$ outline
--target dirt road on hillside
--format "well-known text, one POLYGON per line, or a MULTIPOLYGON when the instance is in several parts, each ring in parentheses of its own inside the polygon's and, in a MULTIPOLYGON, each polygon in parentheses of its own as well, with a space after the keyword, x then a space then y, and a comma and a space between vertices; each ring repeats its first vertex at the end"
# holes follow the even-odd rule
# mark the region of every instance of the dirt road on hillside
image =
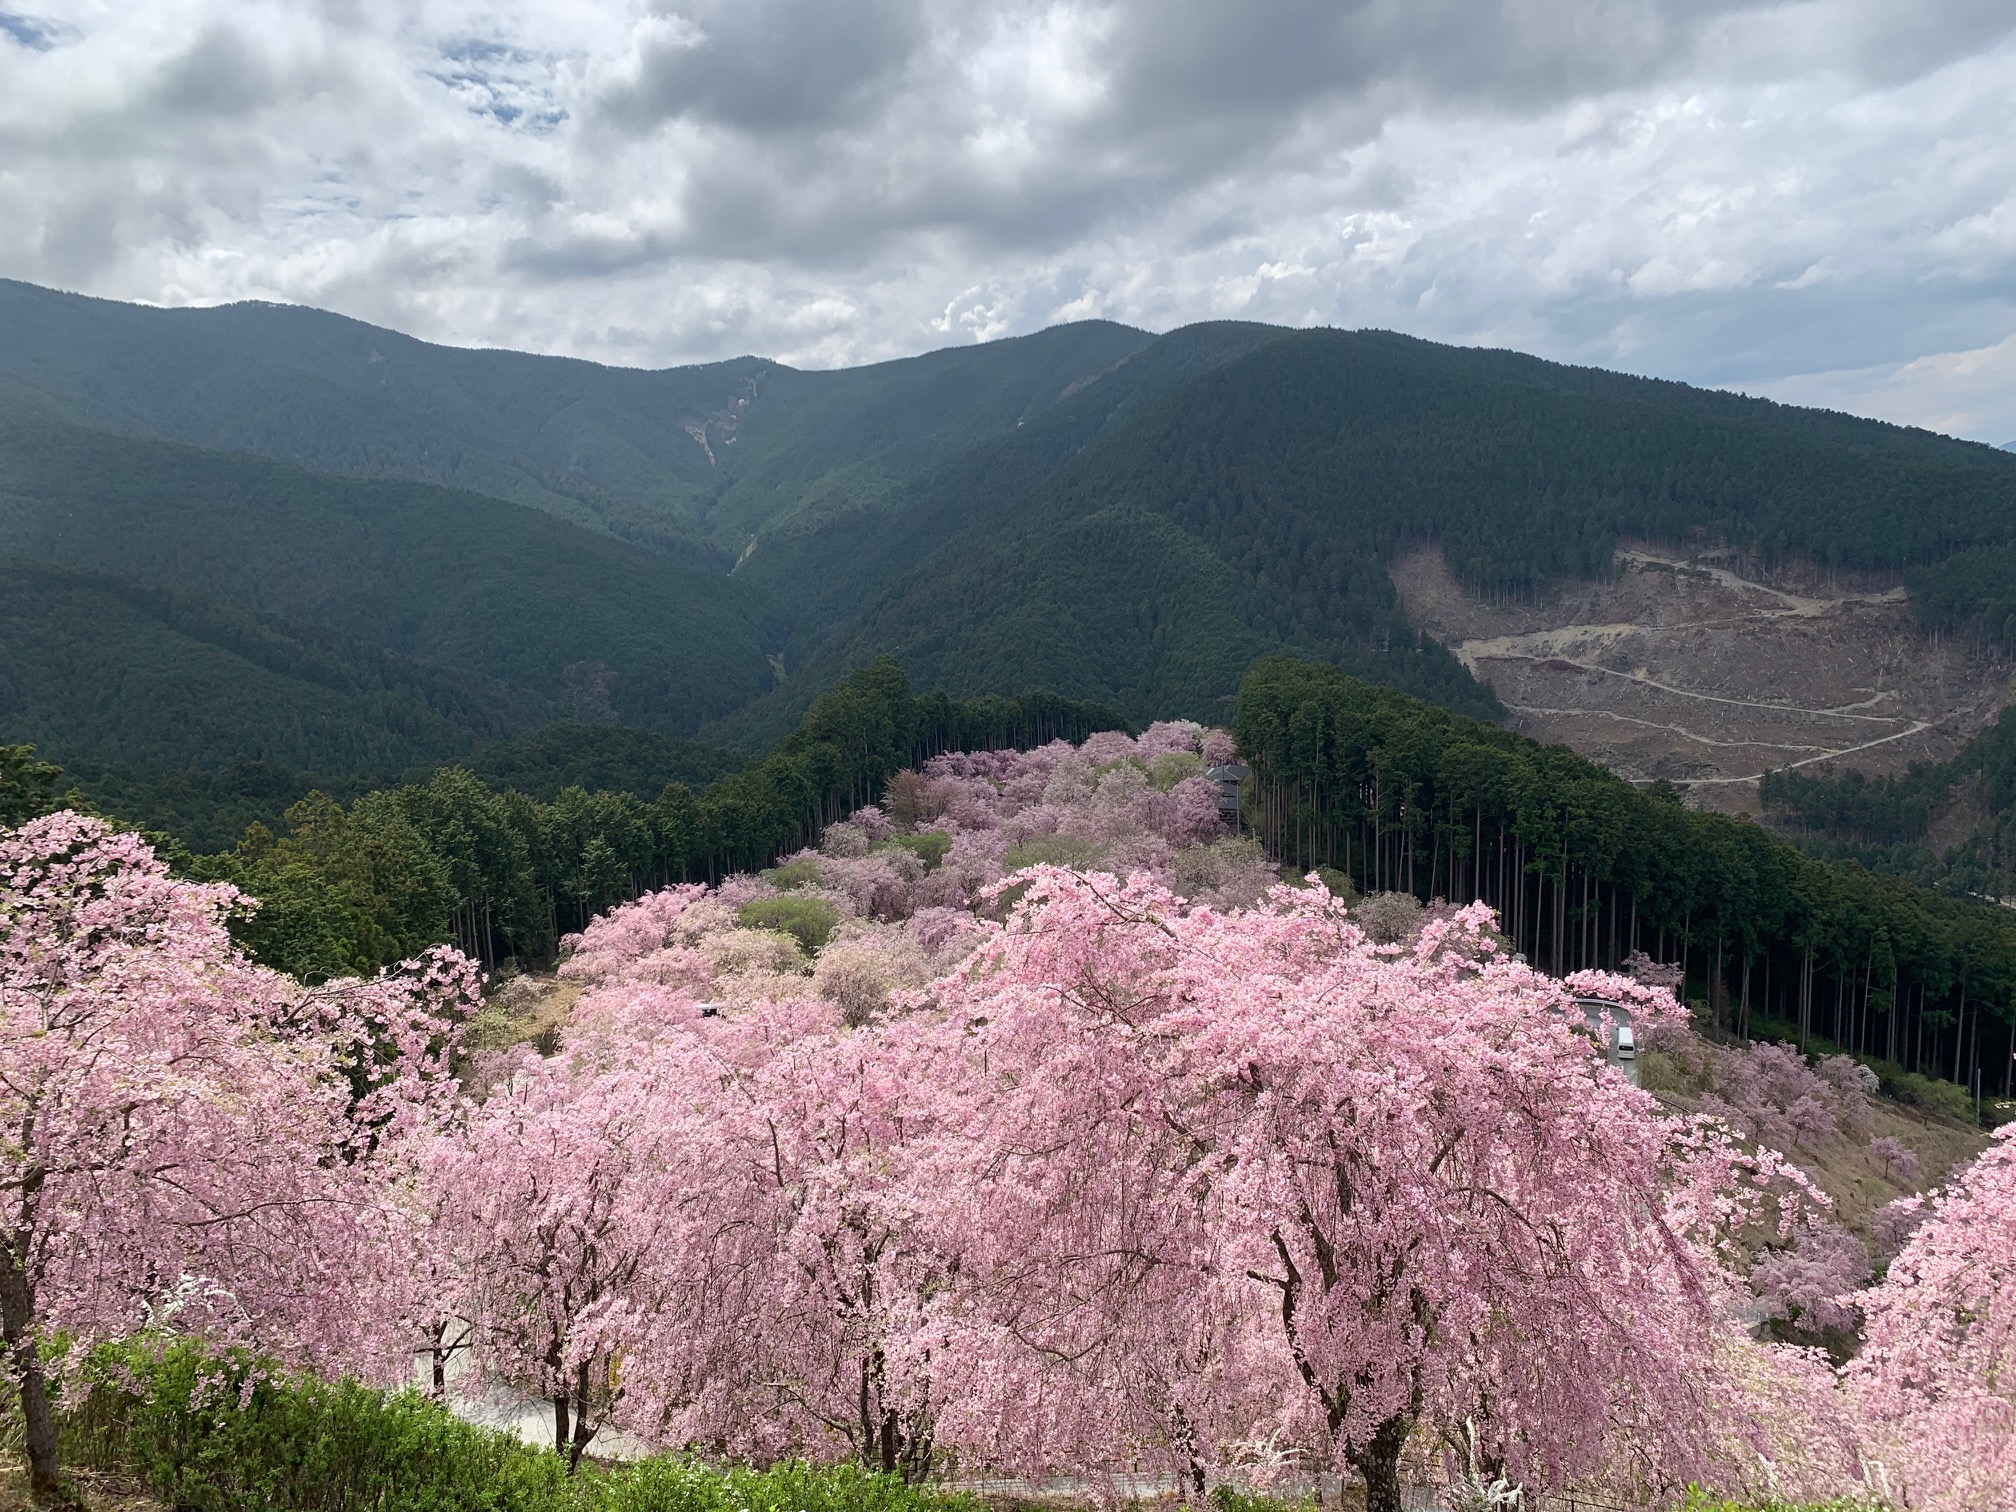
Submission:
POLYGON ((1770 770, 1821 765, 1877 773, 1901 772, 1911 761, 1948 756, 1991 719, 2009 698, 2010 668, 2006 660, 1923 633, 1911 618, 1906 590, 1896 582, 1831 580, 1814 571, 1766 572, 1730 551, 1691 553, 1631 542, 1617 552, 1615 576, 1603 583, 1570 583, 1529 603, 1495 603, 1465 592, 1434 549, 1417 551, 1395 562, 1391 574, 1411 619, 1444 641, 1477 678, 1493 686, 1523 732, 1576 750, 1636 781, 1670 780, 1702 807, 1755 812, 1757 779, 1770 770))

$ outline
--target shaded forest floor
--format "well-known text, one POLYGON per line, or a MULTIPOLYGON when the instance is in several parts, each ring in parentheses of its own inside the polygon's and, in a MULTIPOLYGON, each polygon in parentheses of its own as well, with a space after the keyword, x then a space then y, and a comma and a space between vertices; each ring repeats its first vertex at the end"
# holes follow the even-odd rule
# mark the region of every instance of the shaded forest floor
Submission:
MULTIPOLYGON (((63 1473, 76 1499, 71 1505, 85 1512, 169 1512, 170 1504, 135 1488, 131 1482, 119 1477, 92 1471, 66 1469, 63 1473)), ((0 1455, 0 1512, 22 1512, 47 1505, 31 1501, 25 1462, 16 1454, 10 1451, 0 1455)))

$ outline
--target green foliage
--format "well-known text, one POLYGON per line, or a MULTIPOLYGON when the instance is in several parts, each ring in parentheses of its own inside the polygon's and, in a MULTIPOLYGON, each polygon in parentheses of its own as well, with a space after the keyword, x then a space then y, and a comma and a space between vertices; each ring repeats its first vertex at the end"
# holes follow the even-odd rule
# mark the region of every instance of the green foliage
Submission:
MULTIPOLYGON (((235 848, 186 862, 198 876, 231 882, 260 901, 258 909, 233 927, 258 960, 312 981, 388 965, 433 942, 450 941, 484 963, 549 961, 564 934, 582 929, 594 915, 649 888, 759 868, 815 839, 825 824, 876 798, 894 773, 976 735, 1027 746, 1120 725, 1114 711, 1041 693, 969 703, 913 695, 901 669, 886 659, 864 669, 815 703, 801 729, 774 754, 695 790, 675 781, 649 798, 625 791, 563 787, 547 802, 511 787, 500 791, 462 766, 440 768, 423 780, 357 794, 347 807, 317 788, 295 798, 277 778, 268 797, 290 796, 278 829, 254 821, 235 848)), ((575 753, 609 750, 562 727, 520 747, 524 770, 568 770, 575 753)), ((776 924, 815 950, 831 929, 830 905, 817 903, 776 924)), ((902 837, 903 845, 932 865, 950 842, 942 833, 902 837)), ((816 862, 778 869, 775 879, 786 889, 816 882, 816 862)))
POLYGON ((935 869, 949 852, 952 842, 951 835, 941 829, 923 832, 894 835, 879 844, 875 849, 898 849, 906 851, 918 858, 927 870, 935 869))
POLYGON ((737 915, 738 924, 745 928, 774 931, 789 935, 808 951, 815 953, 824 946, 840 919, 839 911, 833 904, 823 899, 787 896, 753 901, 740 906, 737 915))
POLYGON ((0 731, 65 758, 171 771, 243 760, 333 771, 385 771, 442 758, 547 722, 561 711, 537 694, 462 671, 448 671, 343 635, 232 606, 202 592, 158 588, 132 579, 0 559, 0 731))
POLYGON ((27 745, 0 745, 0 828, 15 826, 60 808, 62 769, 54 764, 37 760, 32 747, 27 745))
MULTIPOLYGON (((478 746, 455 762, 495 789, 513 789, 547 803, 568 787, 578 787, 590 792, 618 791, 649 800, 673 782, 698 788, 741 767, 744 758, 726 750, 649 730, 578 722, 560 722, 509 741, 478 746)), ((407 780, 424 780, 426 773, 414 773, 407 780)))
POLYGON ((1178 714, 1223 719, 1223 696, 1251 660, 1291 649, 1483 718, 1498 708, 1445 651, 1411 632, 1385 568, 1399 551, 1432 541, 1477 591, 1527 594, 1556 576, 1607 574, 1619 536, 1721 536, 1773 558, 1795 554, 1849 568, 1917 571, 1933 624, 1993 614, 1994 563, 1976 572, 1959 553, 2016 540, 2016 457, 1892 427, 1496 353, 1461 351, 1379 332, 1270 333, 1255 345, 1225 339, 1214 360, 1159 385, 1129 377, 1161 352, 1210 345, 1220 328, 1177 332, 1016 434, 917 484, 875 524, 896 545, 863 545, 863 566, 829 569, 844 553, 837 535, 788 579, 776 562, 761 577, 784 605, 844 592, 872 606, 810 658, 806 678, 816 684, 831 660, 890 650, 921 676, 960 692, 1020 678, 1114 702, 1137 718, 1178 714))
POLYGON ((824 873, 820 863, 816 858, 806 857, 763 871, 760 876, 781 891, 789 892, 798 888, 821 885, 824 873))
POLYGON ((212 1357, 187 1341, 161 1340, 100 1347, 80 1367, 90 1392, 60 1423, 66 1461, 132 1476, 185 1512, 661 1512, 978 1512, 971 1498, 910 1486, 849 1464, 822 1468, 789 1461, 761 1471, 746 1467, 711 1468, 683 1458, 657 1458, 624 1465, 587 1467, 571 1478, 562 1457, 505 1433, 470 1425, 415 1391, 389 1393, 284 1374, 242 1355, 212 1357))
POLYGON ((710 536, 732 556, 772 518, 872 508, 892 487, 1043 410, 1153 340, 1145 333, 1106 322, 1082 322, 1029 336, 854 369, 799 372, 756 357, 655 372, 504 351, 449 349, 313 309, 249 304, 198 312, 119 305, 0 280, 0 369, 53 411, 74 420, 354 477, 416 480, 484 493, 669 553, 695 553, 710 536))
POLYGON ((784 1462, 762 1470, 739 1466, 716 1469, 688 1460, 666 1458, 649 1460, 607 1476, 595 1490, 594 1512, 980 1512, 979 1503, 964 1494, 908 1486, 894 1476, 873 1474, 852 1463, 815 1467, 799 1462, 784 1462))
MULTIPOLYGON (((51 421, 0 403, 0 549, 47 569, 116 578, 230 607, 211 611, 199 634, 263 666, 311 659, 288 646, 275 648, 262 615, 275 615, 345 643, 426 663, 437 673, 505 684, 534 699, 531 716, 490 736, 509 736, 551 720, 564 705, 592 717, 678 733, 739 706, 771 686, 759 600, 712 564, 647 551, 490 497, 416 483, 352 480, 51 421), (251 622, 231 640, 209 622, 233 613, 251 622)), ((94 649, 112 632, 94 629, 79 586, 43 589, 79 600, 18 655, 44 681, 62 675, 71 643, 94 649)), ((212 759, 258 754, 304 766, 342 768, 318 751, 288 755, 240 746, 215 751, 212 759)), ((295 680, 341 681, 335 673, 304 666, 295 680)), ((215 673, 229 697, 236 662, 215 673)), ((148 614, 194 616, 195 610, 143 607, 148 614)), ((109 759, 133 754, 101 747, 88 753, 109 759)))
POLYGON ((62 1452, 69 1463, 125 1471, 188 1512, 258 1512, 269 1507, 319 1512, 539 1512, 578 1504, 559 1456, 523 1445, 507 1435, 462 1424, 445 1409, 411 1392, 386 1394, 346 1382, 334 1384, 285 1376, 241 1355, 213 1359, 187 1341, 102 1347, 83 1367, 91 1395, 61 1424, 62 1452))
POLYGON ((1157 755, 1149 765, 1147 774, 1151 785, 1165 793, 1187 778, 1201 775, 1204 769, 1201 757, 1192 752, 1171 751, 1157 755))
POLYGON ((262 825, 253 825, 234 853, 192 862, 192 869, 213 879, 230 881, 260 901, 256 909, 234 927, 240 939, 258 959, 310 983, 362 972, 417 954, 446 936, 457 900, 448 867, 396 802, 376 794, 360 800, 348 811, 328 795, 314 791, 287 811, 288 836, 277 841, 262 825))
POLYGON ((255 823, 273 832, 284 828, 286 811, 313 792, 322 792, 345 803, 396 780, 389 774, 326 774, 243 757, 216 768, 167 769, 73 758, 66 765, 76 782, 78 801, 93 811, 144 831, 169 834, 194 853, 209 854, 230 850, 255 823))
POLYGON ((2016 894, 2016 709, 2009 709, 1947 761, 1913 763, 1904 776, 1871 778, 1857 772, 1818 776, 1795 770, 1767 774, 1759 786, 1765 812, 1811 853, 1832 859, 1855 860, 1867 869, 1961 896, 2005 897, 2016 894), (1975 830, 1941 856, 1927 843, 1930 824, 1966 793, 1984 812, 1975 830))
POLYGON ((1842 1497, 1819 1503, 1793 1503, 1774 1496, 1759 1500, 1751 1499, 1733 1500, 1719 1497, 1691 1486, 1682 1505, 1682 1512, 1880 1512, 1881 1504, 1856 1498, 1842 1497))
POLYGON ((1451 349, 1396 336, 1211 323, 1157 337, 1098 322, 846 372, 802 373, 754 359, 649 374, 505 352, 455 352, 310 310, 151 311, 0 282, 0 545, 34 573, 96 573, 92 582, 26 584, 37 604, 1 633, 0 738, 32 739, 57 756, 132 767, 125 786, 245 759, 337 780, 467 758, 477 775, 551 803, 568 786, 652 795, 673 779, 697 788, 726 772, 694 752, 530 753, 530 766, 470 756, 564 715, 673 733, 706 727, 753 751, 782 740, 819 695, 885 652, 948 693, 981 696, 1039 684, 1136 715, 1219 719, 1251 660, 1291 650, 1487 719, 1503 712, 1444 648, 1411 630, 1386 572, 1396 552, 1433 541, 1480 591, 1522 594, 1561 574, 1603 574, 1619 535, 1721 535, 1764 554, 1907 572, 1926 621, 1990 639, 2015 633, 2016 458, 1921 432, 1499 353, 1451 349))
POLYGON ((1360 894, 1349 876, 1332 866, 1320 865, 1313 870, 1330 894, 1348 904, 1358 901, 1360 894))
POLYGON ((1872 1057, 1867 1062, 1877 1075, 1884 1095, 1919 1108, 1927 1114, 1970 1125, 1975 1122, 1974 1102, 1970 1095, 1954 1083, 1906 1070, 1894 1062, 1872 1057))
POLYGON ((1320 1505, 1314 1498, 1306 1497, 1294 1499, 1280 1498, 1241 1490, 1232 1486, 1221 1484, 1211 1489, 1208 1499, 1217 1512, 1317 1512, 1320 1505))

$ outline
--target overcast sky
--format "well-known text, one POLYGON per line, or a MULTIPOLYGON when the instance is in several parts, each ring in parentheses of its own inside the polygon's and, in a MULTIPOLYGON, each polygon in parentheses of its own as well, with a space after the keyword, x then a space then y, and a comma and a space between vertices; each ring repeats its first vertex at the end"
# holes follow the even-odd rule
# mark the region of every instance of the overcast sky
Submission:
POLYGON ((1226 0, 1064 0, 404 0, 0 0, 0 274, 115 297, 194 304, 252 297, 312 303, 436 339, 658 365, 754 352, 809 366, 856 363, 1098 315, 1159 330, 1208 317, 1399 329, 1845 408, 2000 443, 2016 438, 2016 5, 2009 0, 1226 0))

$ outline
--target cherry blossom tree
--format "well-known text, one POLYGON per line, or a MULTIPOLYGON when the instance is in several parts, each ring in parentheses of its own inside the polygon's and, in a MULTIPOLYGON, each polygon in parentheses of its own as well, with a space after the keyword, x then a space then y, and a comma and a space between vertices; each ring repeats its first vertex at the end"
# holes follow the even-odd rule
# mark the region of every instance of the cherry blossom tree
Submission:
POLYGON ((745 1026, 768 1041, 769 1052, 750 1073, 751 1127, 761 1132, 743 1171, 760 1209, 777 1215, 775 1251, 767 1257, 760 1306, 739 1331, 760 1364, 760 1388, 723 1429, 731 1446, 747 1451, 817 1453, 835 1439, 864 1467, 917 1480, 933 1468, 940 1404, 932 1379, 938 1327, 933 1307, 954 1287, 950 1256, 927 1218, 927 1173, 948 1151, 944 1066, 932 1024, 915 1020, 850 1034, 836 1025, 793 1034, 774 1013, 745 1026))
POLYGON ((1885 1180, 1891 1179, 1893 1175, 1902 1182, 1915 1185, 1922 1178, 1922 1168, 1917 1154, 1899 1138, 1885 1135, 1872 1138, 1867 1147, 1871 1157, 1882 1164, 1885 1180))
MULTIPOLYGON (((1081 1398, 1079 1456, 1112 1452, 1114 1402, 1129 1398, 1161 1414, 1133 1425, 1134 1439, 1201 1462, 1233 1434, 1287 1433, 1364 1476, 1375 1512, 1398 1506, 1400 1454, 1422 1430, 1432 1442, 1475 1430, 1492 1462, 1538 1484, 1616 1472, 1624 1455, 1672 1485, 1710 1466, 1729 1276, 1717 1245, 1762 1214, 1762 1193, 1787 1175, 1769 1156, 1748 1156, 1711 1125, 1677 1122, 1603 1065, 1564 986, 1502 959, 1483 909, 1430 923, 1411 947, 1373 945, 1326 892, 1278 889, 1265 910, 1188 909, 1155 884, 1041 870, 1005 932, 962 973, 964 1012, 987 1065, 988 1126, 976 1131, 972 1229, 1000 1237, 980 1250, 991 1318, 1039 1356, 1071 1364, 1047 1384, 1081 1398), (1118 1364, 1153 1338, 1157 1390, 1122 1380, 1118 1364)), ((1638 1020, 1678 1007, 1635 982, 1583 978, 1574 985, 1630 999, 1638 1020)))
POLYGON ((741 1297, 753 1272, 743 1248, 752 1238, 738 1182, 723 1179, 722 1148, 749 1145, 733 1127, 743 1099, 727 1094, 736 1073, 695 1036, 677 1032, 650 1039, 620 1034, 592 1037, 553 1059, 524 1056, 456 1131, 437 1145, 428 1172, 439 1215, 433 1234, 467 1285, 451 1311, 471 1325, 472 1354, 482 1378, 542 1396, 552 1404, 555 1448, 574 1469, 605 1424, 659 1438, 731 1365, 723 1317, 747 1315, 741 1297))
POLYGON ((1905 1241, 1882 1281, 1859 1297, 1867 1317, 1865 1346, 1853 1369, 1853 1383, 1892 1490, 1904 1504, 1949 1512, 2005 1504, 2016 1475, 2016 1132, 2004 1127, 1988 1150, 1933 1198, 1929 1213, 1905 1241))
POLYGON ((233 888, 178 882, 140 839, 66 811, 0 834, 0 1313, 9 1369, 20 1396, 32 1482, 39 1492, 56 1488, 56 1448, 40 1348, 59 1332, 79 1346, 153 1325, 254 1345, 299 1365, 394 1380, 411 1367, 402 1309, 356 1306, 357 1286, 382 1270, 398 1216, 389 1194, 453 1093, 446 1062, 453 1013, 473 987, 466 963, 446 953, 399 975, 312 990, 247 962, 231 943, 224 920, 243 903, 233 888))

